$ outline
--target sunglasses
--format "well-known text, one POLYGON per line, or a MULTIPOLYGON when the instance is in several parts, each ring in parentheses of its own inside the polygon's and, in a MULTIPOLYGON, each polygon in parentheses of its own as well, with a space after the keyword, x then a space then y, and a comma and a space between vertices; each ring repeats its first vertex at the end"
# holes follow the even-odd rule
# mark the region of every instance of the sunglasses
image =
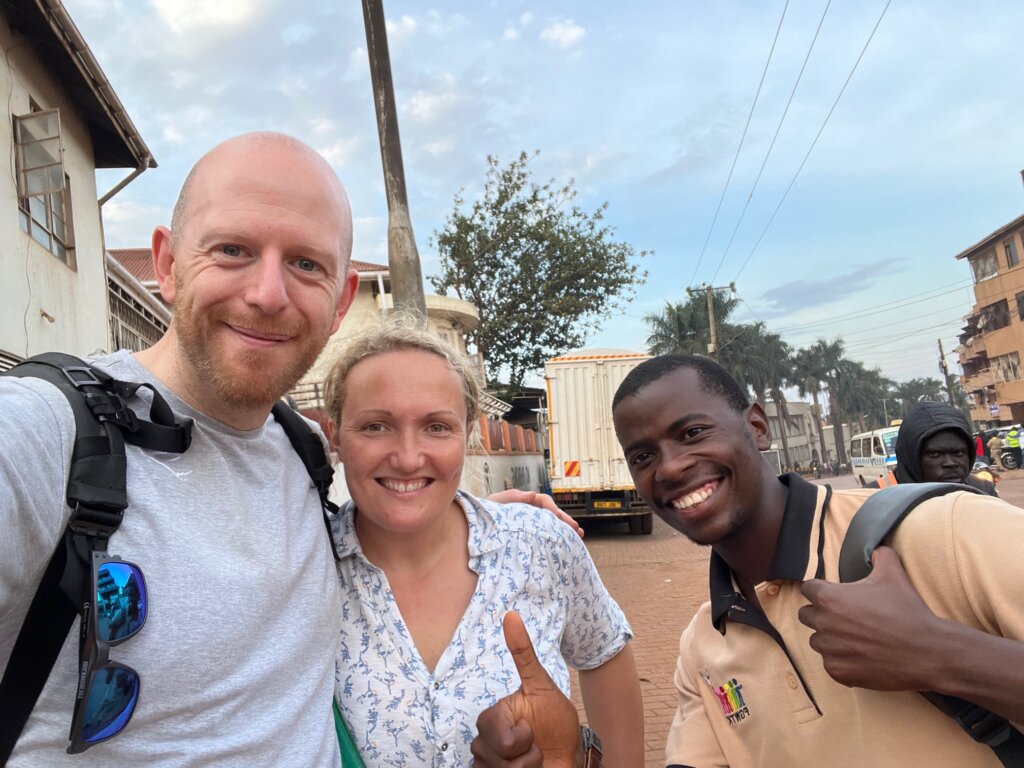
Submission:
POLYGON ((80 640, 80 677, 67 752, 75 755, 120 733, 132 717, 139 697, 140 676, 133 668, 109 660, 109 649, 124 642, 140 631, 146 620, 148 599, 144 578, 138 566, 102 552, 94 552, 92 556, 91 593, 83 605, 80 640))

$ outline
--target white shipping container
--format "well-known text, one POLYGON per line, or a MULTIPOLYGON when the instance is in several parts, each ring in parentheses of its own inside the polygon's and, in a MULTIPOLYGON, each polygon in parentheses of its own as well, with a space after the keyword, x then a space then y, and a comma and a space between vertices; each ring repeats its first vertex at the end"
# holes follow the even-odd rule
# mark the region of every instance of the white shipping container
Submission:
POLYGON ((564 354, 545 363, 548 398, 551 491, 633 490, 633 484, 612 423, 612 398, 623 378, 650 355, 618 349, 586 349, 564 354))

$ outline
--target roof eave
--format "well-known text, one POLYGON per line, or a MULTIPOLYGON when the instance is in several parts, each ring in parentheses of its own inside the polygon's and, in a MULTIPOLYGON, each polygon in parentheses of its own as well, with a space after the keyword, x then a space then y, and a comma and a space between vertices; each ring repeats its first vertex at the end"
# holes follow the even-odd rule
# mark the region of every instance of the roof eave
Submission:
POLYGON ((59 0, 1 0, 13 28, 37 45, 41 59, 67 92, 80 112, 92 139, 96 168, 156 168, 156 162, 86 42, 59 0))
POLYGON ((997 241, 1001 239, 1010 231, 1024 225, 1024 215, 1022 215, 988 235, 980 241, 961 252, 954 257, 957 259, 968 258, 988 248, 997 241))

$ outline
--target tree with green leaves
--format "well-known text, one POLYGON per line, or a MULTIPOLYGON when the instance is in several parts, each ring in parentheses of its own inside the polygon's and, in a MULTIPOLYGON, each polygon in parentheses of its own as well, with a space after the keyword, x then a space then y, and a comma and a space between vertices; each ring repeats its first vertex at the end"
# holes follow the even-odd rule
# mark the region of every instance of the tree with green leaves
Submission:
POLYGON ((816 351, 812 347, 799 349, 794 353, 793 360, 794 369, 792 375, 791 383, 797 387, 800 397, 811 394, 819 441, 819 461, 825 461, 828 455, 822 428, 822 413, 819 401, 819 395, 824 386, 825 378, 824 365, 816 351))
POLYGON ((841 377, 840 363, 844 358, 845 347, 841 337, 830 342, 824 339, 819 339, 811 346, 812 354, 818 359, 828 393, 830 417, 833 426, 837 457, 839 463, 849 466, 849 460, 846 452, 845 439, 842 421, 843 417, 843 411, 839 394, 841 377))
POLYGON ((839 363, 838 393, 844 412, 849 415, 851 422, 856 418, 861 432, 868 431, 885 425, 885 400, 890 394, 896 383, 883 376, 878 368, 867 369, 861 362, 843 358, 839 363))
POLYGON ((539 370, 548 358, 583 345, 606 318, 630 301, 646 276, 638 261, 649 253, 615 239, 614 229, 605 223, 606 202, 590 214, 576 204, 575 182, 538 184, 532 181, 528 165, 535 156, 524 153, 504 167, 495 157, 489 157, 483 194, 468 207, 461 192, 455 196, 454 207, 443 228, 431 238, 440 258, 440 272, 429 280, 436 291, 473 303, 480 313, 479 327, 465 334, 492 370, 507 373, 510 392, 518 391, 527 372, 539 370))
POLYGON ((905 382, 898 383, 894 388, 893 396, 899 405, 899 415, 904 416, 920 401, 942 401, 946 399, 939 380, 931 377, 925 378, 913 378, 905 382))
POLYGON ((763 405, 768 397, 774 404, 785 466, 794 467, 790 453, 788 434, 791 418, 783 389, 789 385, 793 370, 792 349, 778 334, 768 331, 763 322, 759 321, 748 326, 749 332, 744 339, 746 379, 756 398, 763 405))
MULTIPOLYGON (((710 338, 710 329, 705 294, 692 294, 685 302, 679 303, 666 302, 666 306, 661 311, 647 314, 644 319, 650 332, 647 338, 648 351, 653 355, 676 353, 707 354, 710 338)), ((728 341, 738 330, 728 322, 728 318, 738 305, 738 300, 726 290, 715 290, 712 294, 712 304, 719 338, 728 341)))

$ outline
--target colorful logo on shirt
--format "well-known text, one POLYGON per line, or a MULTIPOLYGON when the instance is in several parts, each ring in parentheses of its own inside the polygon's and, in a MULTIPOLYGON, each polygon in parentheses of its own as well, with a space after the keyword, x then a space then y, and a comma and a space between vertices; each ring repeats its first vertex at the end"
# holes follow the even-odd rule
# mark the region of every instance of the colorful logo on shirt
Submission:
POLYGON ((723 685, 712 689, 719 700, 726 718, 729 723, 733 725, 750 716, 750 712, 741 693, 742 686, 735 677, 723 685))

